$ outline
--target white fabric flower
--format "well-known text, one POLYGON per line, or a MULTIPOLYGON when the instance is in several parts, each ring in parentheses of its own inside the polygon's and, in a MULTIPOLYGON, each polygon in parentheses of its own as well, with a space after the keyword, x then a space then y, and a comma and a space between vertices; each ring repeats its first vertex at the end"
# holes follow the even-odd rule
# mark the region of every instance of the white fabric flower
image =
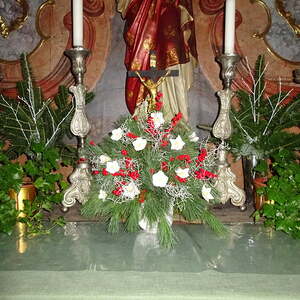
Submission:
POLYGON ((211 193, 211 188, 209 187, 207 187, 204 185, 203 184, 201 192, 204 199, 208 202, 213 199, 214 199, 213 195, 211 193))
POLYGON ((98 198, 101 200, 105 200, 107 196, 107 195, 106 191, 105 191, 101 189, 99 192, 98 198))
POLYGON ((134 199, 136 196, 140 194, 140 191, 136 185, 132 180, 129 184, 122 186, 123 191, 123 195, 126 197, 131 198, 129 199, 134 199))
POLYGON ((108 156, 104 154, 102 156, 101 154, 99 158, 100 164, 105 164, 110 161, 111 161, 111 158, 108 156))
POLYGON ((191 142, 196 142, 200 139, 199 138, 194 131, 190 136, 189 134, 189 138, 191 142))
POLYGON ((178 135, 176 139, 170 139, 171 145, 171 150, 182 150, 183 146, 184 148, 185 143, 182 139, 180 135, 178 135))
POLYGON ((189 175, 189 168, 185 168, 183 169, 179 167, 179 169, 178 167, 175 171, 176 175, 180 177, 181 178, 187 178, 189 175))
POLYGON ((153 119, 155 129, 159 128, 163 123, 164 125, 165 119, 164 121, 163 113, 161 112, 154 112, 150 114, 153 119))
POLYGON ((124 133, 124 131, 120 128, 119 128, 112 130, 112 132, 111 139, 117 141, 121 139, 124 133))
POLYGON ((165 187, 167 185, 168 179, 168 178, 163 171, 158 171, 157 173, 153 174, 152 178, 152 182, 154 186, 159 187, 165 187))
POLYGON ((136 139, 132 142, 134 148, 136 151, 140 151, 142 150, 146 147, 147 141, 146 139, 140 137, 136 139))
POLYGON ((113 174, 119 171, 120 169, 120 167, 117 161, 110 161, 106 163, 106 169, 109 173, 113 174))

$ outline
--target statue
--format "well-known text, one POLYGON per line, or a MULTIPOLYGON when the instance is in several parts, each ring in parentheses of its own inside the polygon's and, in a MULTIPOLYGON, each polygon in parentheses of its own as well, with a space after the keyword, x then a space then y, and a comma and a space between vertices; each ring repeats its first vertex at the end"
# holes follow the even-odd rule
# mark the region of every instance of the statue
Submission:
MULTIPOLYGON (((156 82, 156 89, 160 83, 159 89, 163 94, 165 120, 171 119, 178 111, 182 112, 186 121, 188 113, 187 104, 187 91, 191 85, 193 74, 193 66, 195 65, 197 56, 195 44, 194 29, 194 25, 192 15, 192 5, 190 0, 118 0, 118 10, 122 15, 126 22, 124 32, 124 37, 126 44, 125 64, 128 71, 142 71, 149 70, 150 65, 149 58, 151 50, 155 50, 157 57, 157 64, 160 71, 164 70, 164 72, 178 70, 179 76, 175 77, 168 75, 158 83, 156 82)), ((136 108, 141 104, 148 94, 153 98, 151 91, 154 81, 151 77, 152 82, 146 80, 141 81, 139 76, 132 77, 128 76, 126 80, 126 104, 131 114, 134 114, 136 108)), ((139 73, 140 77, 146 77, 139 73)))

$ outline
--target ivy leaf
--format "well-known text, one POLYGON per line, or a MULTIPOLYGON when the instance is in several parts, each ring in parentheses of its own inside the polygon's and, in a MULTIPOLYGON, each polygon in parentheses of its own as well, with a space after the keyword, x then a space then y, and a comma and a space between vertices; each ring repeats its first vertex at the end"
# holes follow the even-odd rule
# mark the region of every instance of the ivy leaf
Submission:
POLYGON ((275 210, 274 206, 269 204, 265 204, 263 207, 263 213, 265 217, 273 217, 276 211, 275 210))
POLYGON ((48 202, 44 202, 46 203, 42 204, 42 208, 48 211, 51 211, 52 207, 52 204, 48 202))
POLYGON ((46 181, 52 184, 58 181, 62 178, 62 175, 57 173, 55 174, 49 174, 45 176, 45 181, 46 181))
POLYGON ((34 176, 39 174, 39 170, 37 166, 32 160, 29 160, 25 163, 24 168, 26 172, 29 176, 34 176))
POLYGON ((66 223, 65 219, 63 217, 59 217, 53 220, 52 221, 53 224, 63 227, 66 223))
POLYGON ((51 148, 47 149, 44 153, 44 159, 49 161, 51 165, 53 168, 57 168, 57 161, 59 158, 59 154, 57 150, 53 148, 51 148))
POLYGON ((60 182, 60 185, 62 189, 62 190, 66 190, 69 186, 68 182, 67 182, 63 180, 60 182))
POLYGON ((41 190, 49 188, 50 184, 42 177, 40 177, 36 179, 34 183, 34 186, 38 189, 43 189, 41 190))
POLYGON ((31 150, 36 153, 42 153, 44 150, 44 145, 41 143, 33 143, 31 146, 31 150))

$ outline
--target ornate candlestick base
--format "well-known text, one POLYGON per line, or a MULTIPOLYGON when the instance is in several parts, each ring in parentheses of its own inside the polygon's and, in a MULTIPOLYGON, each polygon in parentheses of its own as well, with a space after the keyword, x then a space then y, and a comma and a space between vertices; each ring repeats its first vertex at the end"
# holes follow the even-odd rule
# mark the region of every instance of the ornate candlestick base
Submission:
POLYGON ((65 192, 63 202, 63 211, 67 211, 69 207, 73 206, 77 201, 83 204, 87 199, 90 188, 91 177, 88 163, 82 153, 84 148, 85 138, 90 130, 90 125, 87 118, 85 110, 85 101, 86 89, 83 83, 83 76, 86 70, 85 64, 85 60, 89 53, 90 52, 82 47, 76 47, 65 51, 65 54, 70 58, 72 65, 72 72, 75 78, 76 86, 70 86, 70 92, 74 95, 75 103, 75 111, 71 122, 70 129, 73 134, 79 138, 78 152, 79 160, 77 165, 70 177, 71 185, 65 192))
POLYGON ((246 200, 244 191, 236 186, 234 182, 236 178, 235 174, 231 170, 226 160, 227 154, 225 144, 225 140, 231 137, 232 128, 229 115, 230 111, 231 101, 235 93, 230 89, 235 72, 235 68, 240 58, 237 54, 226 54, 220 56, 218 59, 222 66, 222 70, 221 74, 224 84, 224 89, 217 93, 220 98, 220 111, 217 119, 214 124, 212 132, 215 137, 220 139, 221 141, 218 166, 218 177, 215 186, 221 197, 221 203, 226 203, 230 198, 232 204, 236 206, 240 206, 241 210, 246 210, 245 201, 246 200))
POLYGON ((230 198, 232 205, 239 206, 242 211, 246 210, 245 201, 245 194, 243 190, 239 188, 235 185, 236 176, 231 170, 226 160, 227 152, 225 149, 224 144, 221 144, 220 149, 219 155, 218 170, 218 177, 215 186, 220 194, 220 200, 222 204, 225 204, 230 198))

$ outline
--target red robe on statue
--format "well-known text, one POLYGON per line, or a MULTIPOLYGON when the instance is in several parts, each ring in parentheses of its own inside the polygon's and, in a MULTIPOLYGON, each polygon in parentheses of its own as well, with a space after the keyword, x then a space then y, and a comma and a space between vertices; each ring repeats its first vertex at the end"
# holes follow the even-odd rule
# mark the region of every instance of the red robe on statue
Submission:
MULTIPOLYGON (((125 63, 127 70, 147 70, 151 67, 149 66, 150 58, 150 50, 155 50, 157 57, 157 65, 158 69, 162 69, 179 64, 184 64, 190 61, 190 55, 197 58, 195 43, 194 25, 192 19, 182 20, 182 6, 192 17, 192 7, 191 0, 125 0, 126 4, 119 2, 119 9, 122 13, 123 17, 126 21, 124 32, 124 38, 127 45, 125 59, 125 63), (184 35, 188 31, 190 34, 187 44, 184 35)), ((126 78, 126 99, 127 107, 132 115, 136 107, 147 96, 147 91, 141 83, 139 78, 126 78)))

